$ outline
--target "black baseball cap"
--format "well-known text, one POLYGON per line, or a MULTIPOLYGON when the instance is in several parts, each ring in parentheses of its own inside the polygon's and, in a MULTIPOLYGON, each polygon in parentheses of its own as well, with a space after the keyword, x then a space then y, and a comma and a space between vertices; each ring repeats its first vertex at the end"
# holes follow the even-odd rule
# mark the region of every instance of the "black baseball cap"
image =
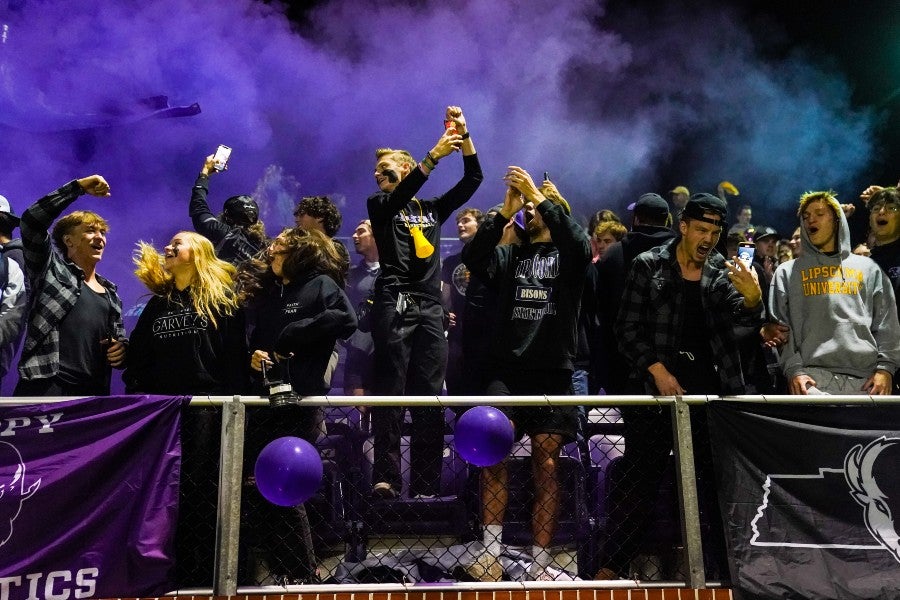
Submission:
POLYGON ((636 202, 628 206, 629 210, 633 211, 638 215, 647 218, 651 218, 655 217, 663 219, 669 214, 669 205, 661 196, 655 193, 645 193, 640 196, 636 202))
POLYGON ((778 233, 774 228, 767 226, 759 226, 755 231, 752 237, 753 241, 758 241, 768 237, 773 237, 778 238, 780 237, 778 233))
POLYGON ((727 215, 727 205, 721 198, 707 193, 698 193, 690 197, 682 212, 682 218, 696 219, 710 223, 719 226, 724 226, 724 220, 727 215), (720 218, 718 220, 706 217, 707 213, 716 213, 720 218))

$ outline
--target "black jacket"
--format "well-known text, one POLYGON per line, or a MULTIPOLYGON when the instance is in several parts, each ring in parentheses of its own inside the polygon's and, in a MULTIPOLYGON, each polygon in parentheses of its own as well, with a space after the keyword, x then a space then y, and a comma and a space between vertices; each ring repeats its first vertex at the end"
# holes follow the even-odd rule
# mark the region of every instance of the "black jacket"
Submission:
POLYGON ((676 233, 668 227, 637 225, 623 237, 621 241, 611 245, 602 259, 588 268, 595 271, 587 279, 587 285, 594 285, 597 305, 596 317, 599 324, 599 340, 592 340, 592 347, 601 347, 606 363, 603 369, 597 369, 599 375, 602 379, 599 383, 607 393, 619 394, 624 393, 628 371, 628 367, 618 350, 618 344, 613 330, 613 326, 618 314, 628 273, 633 259, 641 253, 663 244, 676 237, 676 233))
POLYGON ((213 243, 217 257, 232 264, 236 264, 251 258, 263 249, 262 245, 250 240, 242 228, 228 225, 220 220, 210 211, 207 200, 209 176, 199 175, 193 187, 189 208, 189 212, 195 231, 207 238, 213 243))
POLYGON ((276 289, 274 293, 265 298, 250 311, 249 318, 251 322, 250 351, 263 350, 272 355, 290 356, 290 380, 295 392, 301 396, 326 394, 329 388, 325 384, 324 377, 328 363, 337 340, 347 338, 356 330, 357 322, 355 311, 343 290, 327 275, 312 273, 303 278, 276 289))

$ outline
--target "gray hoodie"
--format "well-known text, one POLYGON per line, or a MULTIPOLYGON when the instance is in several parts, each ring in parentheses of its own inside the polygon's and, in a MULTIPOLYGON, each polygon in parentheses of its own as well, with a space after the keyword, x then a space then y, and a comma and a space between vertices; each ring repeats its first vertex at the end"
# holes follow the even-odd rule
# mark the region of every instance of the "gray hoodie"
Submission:
POLYGON ((799 257, 780 265, 775 272, 769 298, 771 313, 779 322, 787 324, 791 329, 789 340, 782 350, 780 361, 784 375, 789 379, 800 374, 806 374, 806 368, 817 368, 866 379, 879 369, 893 374, 900 364, 900 330, 894 293, 890 282, 876 263, 869 258, 851 253, 849 228, 843 210, 834 202, 839 219, 838 236, 839 253, 830 256, 817 249, 810 241, 805 227, 801 227, 802 253, 799 257))

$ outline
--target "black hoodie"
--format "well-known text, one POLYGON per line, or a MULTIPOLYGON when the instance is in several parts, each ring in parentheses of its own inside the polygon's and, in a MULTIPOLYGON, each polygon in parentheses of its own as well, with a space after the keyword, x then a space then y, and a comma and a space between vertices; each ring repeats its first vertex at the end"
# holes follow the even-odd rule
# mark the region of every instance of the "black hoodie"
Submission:
POLYGON ((250 317, 253 326, 250 338, 250 351, 263 350, 272 355, 290 356, 290 380, 295 392, 301 396, 326 394, 329 388, 325 384, 324 375, 337 339, 346 339, 356 330, 357 322, 355 311, 345 293, 330 276, 312 273, 276 289, 274 293, 263 299, 252 311, 250 317))

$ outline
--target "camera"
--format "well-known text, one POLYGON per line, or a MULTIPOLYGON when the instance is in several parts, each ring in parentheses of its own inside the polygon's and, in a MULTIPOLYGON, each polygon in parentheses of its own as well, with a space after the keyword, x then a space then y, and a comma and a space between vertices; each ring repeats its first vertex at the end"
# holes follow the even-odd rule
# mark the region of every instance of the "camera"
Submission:
POLYGON ((290 356, 271 364, 274 369, 267 367, 267 361, 263 360, 261 363, 263 380, 263 384, 268 392, 269 403, 273 407, 294 406, 300 404, 300 398, 294 391, 290 382, 290 377, 289 366, 290 356))

